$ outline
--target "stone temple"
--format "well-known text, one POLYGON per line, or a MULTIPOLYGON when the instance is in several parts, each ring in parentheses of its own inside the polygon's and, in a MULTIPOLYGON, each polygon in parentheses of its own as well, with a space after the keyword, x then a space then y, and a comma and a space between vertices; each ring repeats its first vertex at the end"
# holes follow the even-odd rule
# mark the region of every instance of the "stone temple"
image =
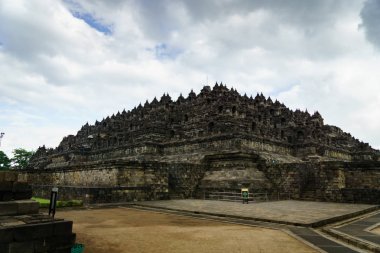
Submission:
POLYGON ((197 94, 191 91, 186 98, 180 95, 175 102, 165 93, 158 101, 156 98, 127 112, 125 110, 92 125, 86 124, 76 134, 64 137, 59 146, 54 149, 39 148, 30 161, 29 169, 23 171, 32 185, 35 196, 48 196, 52 186, 59 186, 61 198, 80 199, 89 202, 109 202, 198 197, 204 196, 209 192, 239 192, 242 187, 248 187, 252 193, 265 193, 269 196, 285 196, 295 199, 310 199, 322 201, 380 203, 380 152, 374 149, 335 126, 325 125, 322 116, 317 112, 312 114, 298 110, 292 111, 283 104, 265 97, 258 93, 255 98, 241 95, 234 89, 230 89, 222 84, 216 84, 213 88, 206 86, 197 94))

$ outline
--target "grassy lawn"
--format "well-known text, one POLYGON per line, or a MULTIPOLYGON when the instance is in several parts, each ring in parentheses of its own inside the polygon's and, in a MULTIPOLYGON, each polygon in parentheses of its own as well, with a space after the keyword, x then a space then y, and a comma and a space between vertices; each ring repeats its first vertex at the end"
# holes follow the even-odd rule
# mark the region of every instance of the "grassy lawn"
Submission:
MULTIPOLYGON (((81 200, 58 200, 57 203, 57 208, 62 207, 83 206, 83 201, 81 200)), ((49 206, 50 200, 48 199, 40 198, 36 197, 33 197, 32 199, 38 202, 40 207, 43 208, 48 208, 49 206)))

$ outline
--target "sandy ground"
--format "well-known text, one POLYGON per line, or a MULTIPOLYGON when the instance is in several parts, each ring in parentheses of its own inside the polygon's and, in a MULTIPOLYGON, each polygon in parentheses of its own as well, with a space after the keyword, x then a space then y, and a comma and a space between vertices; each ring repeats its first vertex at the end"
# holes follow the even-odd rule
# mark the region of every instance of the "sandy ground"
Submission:
POLYGON ((380 226, 377 227, 371 230, 371 232, 378 234, 380 234, 380 226))
POLYGON ((59 211, 56 216, 74 221, 74 231, 77 235, 77 242, 85 244, 85 253, 102 253, 106 252, 119 253, 142 253, 146 253, 203 252, 211 253, 216 252, 253 252, 257 253, 272 252, 300 252, 309 253, 317 251, 292 237, 282 231, 237 225, 198 219, 170 214, 159 213, 126 208, 112 208, 112 209, 78 210, 59 211))

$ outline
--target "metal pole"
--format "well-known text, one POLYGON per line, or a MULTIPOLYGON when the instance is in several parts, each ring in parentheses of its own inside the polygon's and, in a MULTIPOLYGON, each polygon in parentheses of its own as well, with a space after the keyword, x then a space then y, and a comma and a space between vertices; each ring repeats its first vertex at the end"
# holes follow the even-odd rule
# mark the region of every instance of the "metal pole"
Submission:
POLYGON ((1 132, 0 135, 0 148, 1 146, 1 141, 5 133, 3 132, 1 132))

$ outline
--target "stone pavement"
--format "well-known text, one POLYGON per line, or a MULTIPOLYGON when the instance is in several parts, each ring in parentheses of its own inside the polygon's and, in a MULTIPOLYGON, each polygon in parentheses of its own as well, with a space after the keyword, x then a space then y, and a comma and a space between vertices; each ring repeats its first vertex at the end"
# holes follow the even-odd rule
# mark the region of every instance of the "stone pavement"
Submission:
POLYGON ((288 228, 291 232, 309 243, 310 243, 316 246, 326 252, 337 253, 355 253, 360 251, 358 251, 350 248, 344 245, 338 243, 325 237, 320 234, 309 228, 305 228, 296 227, 292 228, 288 228))
POLYGON ((218 221, 251 226, 255 226, 268 228, 279 229, 285 232, 289 231, 291 235, 295 236, 302 241, 312 246, 321 252, 326 253, 360 253, 364 252, 358 249, 354 249, 346 245, 341 244, 318 233, 313 229, 305 227, 300 227, 276 223, 245 219, 207 215, 199 213, 189 212, 183 212, 169 209, 149 207, 140 205, 130 205, 126 208, 134 208, 152 211, 157 211, 161 212, 174 214, 196 218, 201 219, 206 219, 218 221))
POLYGON ((334 226, 324 229, 324 233, 325 232, 341 240, 344 240, 351 244, 355 246, 360 247, 373 252, 380 252, 380 235, 376 233, 371 232, 371 228, 372 229, 380 225, 380 212, 376 212, 365 217, 352 222, 334 226))
POLYGON ((233 218, 246 219, 292 225, 312 227, 320 226, 340 220, 346 219, 378 208, 374 205, 356 204, 334 203, 321 202, 301 201, 290 200, 253 203, 245 204, 234 202, 207 200, 187 199, 185 200, 174 200, 152 201, 139 202, 138 205, 149 207, 160 208, 171 210, 176 210, 186 212, 194 212, 202 214, 206 214, 233 218))

